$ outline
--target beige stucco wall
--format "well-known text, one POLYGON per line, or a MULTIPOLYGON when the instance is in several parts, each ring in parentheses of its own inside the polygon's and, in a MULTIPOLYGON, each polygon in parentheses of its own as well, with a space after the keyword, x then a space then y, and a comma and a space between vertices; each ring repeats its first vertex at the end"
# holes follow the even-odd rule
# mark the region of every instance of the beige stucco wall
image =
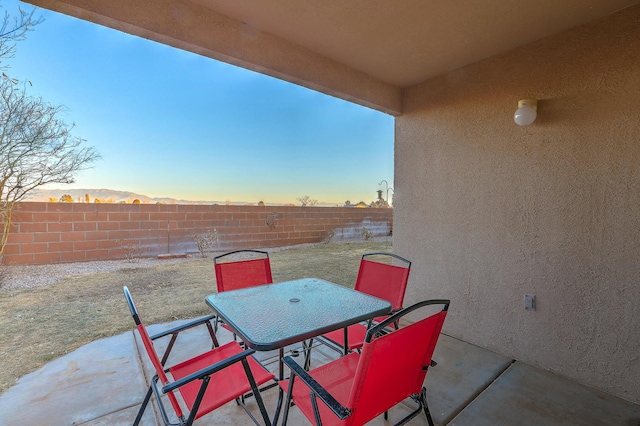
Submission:
POLYGON ((640 6, 448 74, 405 91, 405 113, 396 119, 395 216, 394 251, 414 261, 405 304, 420 299, 442 297, 452 298, 451 310, 444 327, 447 333, 514 358, 550 370, 634 402, 640 403, 640 142, 640 6), (517 127, 512 118, 518 99, 529 96, 539 99, 537 122, 528 127, 517 127), (537 311, 524 310, 523 294, 536 294, 537 311))

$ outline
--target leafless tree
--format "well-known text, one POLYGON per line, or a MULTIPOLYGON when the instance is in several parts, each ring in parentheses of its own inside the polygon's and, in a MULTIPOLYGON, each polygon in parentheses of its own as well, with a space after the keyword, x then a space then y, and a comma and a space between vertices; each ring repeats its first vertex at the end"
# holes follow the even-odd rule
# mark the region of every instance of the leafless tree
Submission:
POLYGON ((16 204, 30 192, 39 187, 51 183, 73 183, 76 172, 90 167, 93 162, 99 158, 98 152, 92 147, 83 146, 84 140, 71 134, 74 126, 66 124, 61 117, 66 111, 65 107, 52 105, 39 98, 28 96, 26 84, 20 84, 18 80, 7 76, 5 72, 7 65, 1 61, 13 56, 16 49, 16 42, 23 40, 28 32, 43 19, 34 17, 34 11, 29 12, 19 9, 18 16, 13 18, 6 12, 0 28, 0 69, 2 73, 0 80, 0 219, 2 223, 2 233, 0 237, 0 256, 5 247, 11 224, 11 216, 16 204))
POLYGON ((310 195, 305 195, 296 199, 301 203, 302 208, 303 207, 312 207, 316 205, 318 201, 314 199, 311 199, 310 195))
POLYGON ((0 243, 0 254, 2 253, 9 233, 12 212, 16 203, 23 199, 29 192, 43 185, 51 183, 73 183, 75 174, 89 167, 100 156, 94 148, 83 146, 84 140, 71 134, 75 125, 67 125, 60 117, 65 111, 65 107, 52 105, 39 98, 33 98, 27 95, 25 87, 21 87, 4 77, 0 82, 0 217, 3 227, 0 243))
POLYGON ((35 9, 28 12, 19 7, 17 16, 11 17, 8 11, 5 11, 0 28, 0 68, 3 72, 3 77, 8 78, 4 72, 9 66, 2 61, 14 57, 16 49, 16 42, 20 41, 25 39, 28 32, 33 30, 35 26, 43 22, 43 17, 34 17, 35 9))

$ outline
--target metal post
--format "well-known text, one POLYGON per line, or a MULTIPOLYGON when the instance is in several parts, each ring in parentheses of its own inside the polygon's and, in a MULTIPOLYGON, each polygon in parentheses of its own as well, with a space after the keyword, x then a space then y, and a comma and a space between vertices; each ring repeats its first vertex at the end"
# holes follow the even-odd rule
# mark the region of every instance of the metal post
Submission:
MULTIPOLYGON (((393 194, 394 191, 392 187, 389 187, 387 180, 383 180, 377 185, 381 186, 383 182, 384 183, 386 188, 386 200, 388 211, 388 227, 390 223, 391 213, 391 209, 389 201, 389 190, 391 190, 393 194)), ((388 240, 387 238, 387 250, 388 248, 389 238, 388 240)))

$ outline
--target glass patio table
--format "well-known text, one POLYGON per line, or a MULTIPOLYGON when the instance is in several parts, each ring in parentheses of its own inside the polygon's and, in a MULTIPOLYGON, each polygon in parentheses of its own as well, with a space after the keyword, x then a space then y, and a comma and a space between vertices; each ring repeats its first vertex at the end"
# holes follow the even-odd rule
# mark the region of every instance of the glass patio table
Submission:
MULTIPOLYGON (((206 297, 206 302, 218 315, 245 343, 248 347, 257 351, 266 351, 279 349, 279 379, 283 380, 283 368, 282 359, 285 346, 303 341, 319 335, 379 316, 391 313, 391 304, 387 301, 316 278, 305 278, 296 280, 253 287, 213 294, 206 297)), ((273 422, 277 421, 282 401, 282 389, 273 422)))

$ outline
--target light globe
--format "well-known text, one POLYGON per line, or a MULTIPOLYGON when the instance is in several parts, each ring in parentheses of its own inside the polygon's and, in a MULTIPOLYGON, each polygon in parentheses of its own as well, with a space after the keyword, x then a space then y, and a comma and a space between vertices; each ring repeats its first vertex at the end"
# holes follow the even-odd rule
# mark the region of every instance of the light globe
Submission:
POLYGON ((523 99, 518 102, 518 108, 514 114, 514 122, 520 126, 526 126, 532 124, 535 120, 537 116, 537 100, 523 99))

